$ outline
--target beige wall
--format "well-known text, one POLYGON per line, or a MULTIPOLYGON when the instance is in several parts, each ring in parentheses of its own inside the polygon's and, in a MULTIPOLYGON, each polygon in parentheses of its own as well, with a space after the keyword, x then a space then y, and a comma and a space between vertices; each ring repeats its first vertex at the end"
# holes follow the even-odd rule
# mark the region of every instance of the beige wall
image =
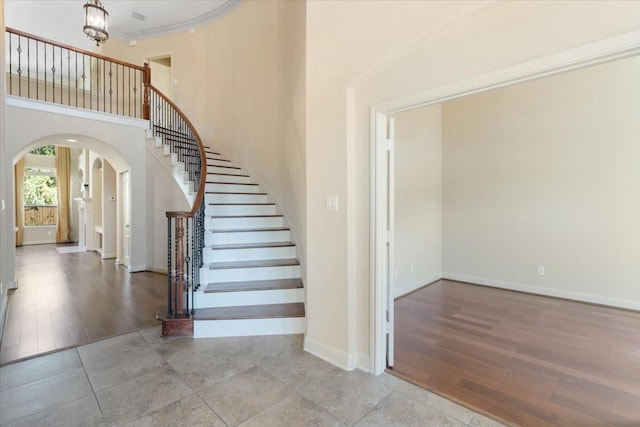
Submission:
POLYGON ((193 33, 185 32, 139 41, 135 47, 112 39, 104 47, 105 54, 140 64, 145 58, 170 53, 172 57, 173 75, 175 82, 173 100, 188 116, 205 142, 224 151, 250 170, 280 202, 294 233, 302 258, 305 251, 305 104, 305 60, 305 2, 259 1, 246 1, 219 20, 195 29, 193 33))
POLYGON ((442 108, 437 105, 395 114, 395 199, 394 242, 395 246, 394 273, 394 298, 407 293, 442 277, 442 108))
POLYGON ((370 107, 413 94, 433 89, 607 38, 640 29, 640 2, 551 2, 308 2, 307 7, 307 238, 309 314, 307 342, 314 345, 306 348, 341 366, 371 368, 370 269, 370 107), (324 211, 323 200, 329 194, 338 194, 347 210, 331 214, 324 211), (330 239, 326 230, 332 230, 330 239))
POLYGON ((553 295, 640 309, 640 119, 640 56, 444 103, 443 107, 444 171, 444 222, 443 269, 447 277, 553 295), (545 266, 545 276, 537 275, 537 266, 545 266))

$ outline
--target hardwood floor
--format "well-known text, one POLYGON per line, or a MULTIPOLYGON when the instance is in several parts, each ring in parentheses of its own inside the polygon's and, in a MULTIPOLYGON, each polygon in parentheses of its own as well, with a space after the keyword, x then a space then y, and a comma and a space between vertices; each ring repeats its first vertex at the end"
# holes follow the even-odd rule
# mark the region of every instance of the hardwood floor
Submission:
POLYGON ((159 324, 155 316, 166 312, 167 279, 165 275, 149 272, 129 273, 126 268, 115 266, 114 260, 101 260, 95 252, 86 252, 59 254, 55 245, 37 245, 16 248, 16 266, 19 288, 10 294, 4 332, 0 348, 0 364, 51 351, 77 345, 159 324))
POLYGON ((520 426, 640 426, 640 313, 442 280, 395 301, 395 366, 391 372, 420 386, 503 421, 520 426))

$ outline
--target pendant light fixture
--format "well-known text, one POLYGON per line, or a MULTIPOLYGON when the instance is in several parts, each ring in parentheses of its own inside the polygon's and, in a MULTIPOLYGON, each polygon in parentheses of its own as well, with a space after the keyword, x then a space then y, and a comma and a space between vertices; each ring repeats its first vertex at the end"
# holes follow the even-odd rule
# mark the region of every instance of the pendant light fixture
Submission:
POLYGON ((88 0, 84 7, 84 24, 83 31, 88 37, 96 42, 97 46, 107 41, 109 36, 108 31, 108 18, 109 14, 103 6, 100 0, 88 0))

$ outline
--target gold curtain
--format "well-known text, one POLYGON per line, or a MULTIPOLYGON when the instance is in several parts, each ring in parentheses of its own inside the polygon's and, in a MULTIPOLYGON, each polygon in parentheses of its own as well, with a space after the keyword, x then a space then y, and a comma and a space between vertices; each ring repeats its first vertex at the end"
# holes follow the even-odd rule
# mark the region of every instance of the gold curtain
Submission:
POLYGON ((24 211, 24 170, 25 160, 23 156, 16 164, 14 168, 14 176, 15 194, 14 198, 15 212, 15 225, 16 229, 15 238, 15 246, 22 246, 23 242, 24 223, 24 219, 23 215, 24 211))
POLYGON ((72 241, 72 231, 70 215, 70 148, 56 146, 56 171, 58 206, 58 222, 56 232, 56 242, 60 243, 72 241))

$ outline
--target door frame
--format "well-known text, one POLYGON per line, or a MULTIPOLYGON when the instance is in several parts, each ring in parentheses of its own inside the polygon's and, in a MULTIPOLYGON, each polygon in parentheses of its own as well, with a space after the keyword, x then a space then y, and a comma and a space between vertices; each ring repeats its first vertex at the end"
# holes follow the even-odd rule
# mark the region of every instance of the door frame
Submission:
POLYGON ((629 57, 640 54, 640 31, 635 31, 581 46, 487 73, 472 77, 373 105, 370 110, 370 287, 370 349, 371 372, 378 376, 386 369, 386 310, 385 283, 383 279, 384 248, 386 244, 385 227, 386 214, 384 214, 386 199, 381 197, 375 189, 388 185, 386 173, 380 160, 386 150, 385 144, 379 140, 377 129, 380 120, 393 114, 440 103, 457 98, 498 88, 629 57))

